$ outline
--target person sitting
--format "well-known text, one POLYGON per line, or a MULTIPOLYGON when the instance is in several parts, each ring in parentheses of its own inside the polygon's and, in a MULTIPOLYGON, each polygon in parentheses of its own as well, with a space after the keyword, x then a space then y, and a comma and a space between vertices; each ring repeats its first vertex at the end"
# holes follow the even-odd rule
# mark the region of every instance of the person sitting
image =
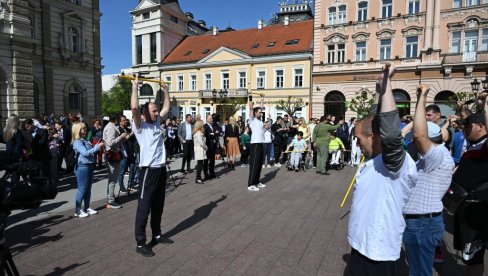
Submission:
POLYGON ((293 147, 293 150, 291 154, 289 167, 295 170, 297 173, 299 170, 299 166, 303 153, 307 150, 307 146, 305 142, 305 140, 303 140, 303 132, 299 131, 296 138, 294 138, 287 148, 287 151, 290 151, 291 147, 293 147))
POLYGON ((329 144, 329 152, 331 153, 331 157, 330 162, 331 167, 337 167, 339 164, 340 158, 342 153, 340 149, 344 150, 346 148, 345 147, 341 139, 337 136, 336 132, 332 132, 331 135, 331 140, 329 144))

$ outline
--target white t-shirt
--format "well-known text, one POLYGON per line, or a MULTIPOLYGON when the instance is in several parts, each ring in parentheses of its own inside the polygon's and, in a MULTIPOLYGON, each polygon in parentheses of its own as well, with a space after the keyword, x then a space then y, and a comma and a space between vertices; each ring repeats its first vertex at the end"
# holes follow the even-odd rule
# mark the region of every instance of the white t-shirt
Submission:
POLYGON ((253 117, 250 117, 248 121, 249 126, 252 132, 251 139, 250 143, 253 144, 260 143, 264 143, 264 131, 263 122, 260 120, 253 117))
POLYGON ((166 157, 164 143, 163 131, 160 127, 160 119, 159 115, 155 123, 149 124, 141 120, 140 127, 141 128, 137 128, 133 120, 131 120, 131 124, 132 128, 140 147, 140 158, 139 167, 148 167, 157 168, 162 167, 165 163, 166 157))
POLYGON ((269 130, 265 130, 264 135, 264 143, 272 143, 272 134, 270 130, 268 129, 269 130))
POLYGON ((394 261, 400 258, 400 254, 403 234, 406 224, 403 215, 403 210, 404 206, 408 200, 417 180, 417 172, 416 165, 412 158, 407 154, 400 170, 395 173, 390 172, 384 165, 382 155, 380 154, 374 158, 369 160, 362 165, 359 169, 354 187, 351 210, 348 226, 348 241, 350 246, 368 258, 375 261, 394 261))

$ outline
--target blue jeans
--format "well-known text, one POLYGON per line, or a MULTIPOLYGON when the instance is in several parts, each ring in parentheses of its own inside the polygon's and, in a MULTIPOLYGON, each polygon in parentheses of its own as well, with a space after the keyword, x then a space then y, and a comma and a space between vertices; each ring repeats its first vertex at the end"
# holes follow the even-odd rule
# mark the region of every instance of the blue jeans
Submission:
POLYGON ((435 249, 440 243, 442 241, 444 234, 444 228, 443 217, 442 214, 433 218, 411 219, 406 219, 406 228, 403 237, 403 242, 405 246, 406 254, 409 267, 409 275, 432 275, 432 269, 434 261, 435 249))
POLYGON ((92 163, 87 165, 77 165, 75 168, 75 173, 77 180, 78 189, 75 200, 76 202, 75 211, 78 215, 79 211, 80 213, 82 201, 84 201, 85 210, 90 207, 91 189, 93 181, 94 169, 92 163))
POLYGON ((129 174, 128 187, 133 187, 135 183, 136 179, 138 179, 138 174, 137 176, 138 168, 135 162, 133 162, 129 164, 129 174))
POLYGON ((119 185, 120 188, 126 187, 124 185, 124 178, 125 170, 127 163, 128 159, 124 157, 124 158, 121 159, 119 165, 118 177, 117 181, 119 185))

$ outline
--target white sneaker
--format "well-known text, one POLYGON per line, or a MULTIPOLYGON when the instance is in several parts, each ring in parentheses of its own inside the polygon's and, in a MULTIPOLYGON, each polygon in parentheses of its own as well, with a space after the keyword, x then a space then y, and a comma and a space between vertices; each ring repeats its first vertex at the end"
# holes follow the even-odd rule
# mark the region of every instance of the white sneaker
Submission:
POLYGON ((241 164, 240 168, 241 167, 247 167, 246 164, 241 164))
POLYGON ((259 187, 258 189, 254 184, 253 186, 249 186, 248 189, 250 191, 259 191, 259 187))
POLYGON ((273 166, 277 167, 281 167, 282 165, 278 163, 277 163, 273 166))
POLYGON ((262 168, 265 168, 266 166, 267 165, 262 165, 262 168))
POLYGON ((255 185, 259 188, 263 188, 267 186, 266 185, 262 183, 257 184, 259 185, 255 185))
POLYGON ((79 210, 81 211, 77 214, 76 212, 74 216, 76 217, 83 218, 87 217, 90 215, 86 213, 82 210, 79 210))
POLYGON ((271 165, 267 164, 269 165, 266 165, 266 168, 271 168, 271 165))
POLYGON ((87 213, 90 215, 94 215, 98 213, 99 212, 91 208, 89 208, 86 210, 86 214, 87 213))

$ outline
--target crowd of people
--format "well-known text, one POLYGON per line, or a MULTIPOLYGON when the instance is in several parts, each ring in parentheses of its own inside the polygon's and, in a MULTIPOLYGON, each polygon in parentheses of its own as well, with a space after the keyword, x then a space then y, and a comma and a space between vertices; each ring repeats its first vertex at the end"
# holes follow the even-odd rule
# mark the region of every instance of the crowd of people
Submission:
POLYGON ((57 181, 62 174, 75 173, 78 191, 75 200, 75 217, 83 218, 98 213, 90 205, 91 189, 95 170, 107 170, 107 209, 118 209, 122 207, 117 201, 116 188, 123 194, 133 192, 139 193, 135 227, 136 252, 148 257, 154 255, 150 246, 159 243, 167 244, 173 241, 161 235, 161 218, 163 210, 167 176, 166 165, 170 159, 178 156, 182 158, 180 172, 185 175, 195 169, 195 183, 202 184, 217 177, 215 161, 221 159, 228 169, 249 168, 248 190, 256 193, 267 186, 261 179, 261 170, 273 167, 278 169, 285 164, 289 170, 299 171, 313 168, 317 174, 328 175, 330 169, 338 169, 345 165, 358 167, 348 229, 348 241, 353 250, 347 265, 351 275, 395 275, 397 262, 403 243, 411 275, 431 275, 433 263, 442 259, 442 245, 444 233, 443 209, 447 208, 454 216, 454 247, 463 252, 463 260, 467 265, 469 275, 482 275, 485 248, 488 237, 488 223, 485 218, 488 208, 486 200, 488 177, 487 170, 488 160, 487 123, 488 105, 485 93, 481 93, 477 101, 478 112, 470 112, 466 104, 460 102, 455 114, 443 119, 438 105, 425 105, 430 89, 422 84, 418 88, 416 115, 400 118, 391 89, 391 79, 395 73, 395 67, 386 67, 379 78, 377 103, 373 106, 371 115, 359 119, 351 118, 348 122, 330 115, 308 119, 287 115, 264 119, 261 106, 256 106, 249 95, 249 118, 236 117, 222 118, 217 114, 208 115, 204 120, 199 116, 186 115, 183 121, 175 117, 169 118, 169 98, 167 87, 163 86, 165 100, 161 110, 153 103, 139 107, 137 78, 133 82, 131 101, 132 119, 116 114, 108 116, 107 120, 95 119, 87 123, 80 114, 52 114, 22 121, 15 115, 10 115, 0 138, 6 143, 6 150, 23 162, 31 160, 39 162, 43 175, 57 181), (145 230, 150 214, 151 218, 152 240, 147 245, 145 230), (196 166, 192 169, 192 160, 196 160, 196 166), (129 174, 127 183, 123 176, 129 174))

